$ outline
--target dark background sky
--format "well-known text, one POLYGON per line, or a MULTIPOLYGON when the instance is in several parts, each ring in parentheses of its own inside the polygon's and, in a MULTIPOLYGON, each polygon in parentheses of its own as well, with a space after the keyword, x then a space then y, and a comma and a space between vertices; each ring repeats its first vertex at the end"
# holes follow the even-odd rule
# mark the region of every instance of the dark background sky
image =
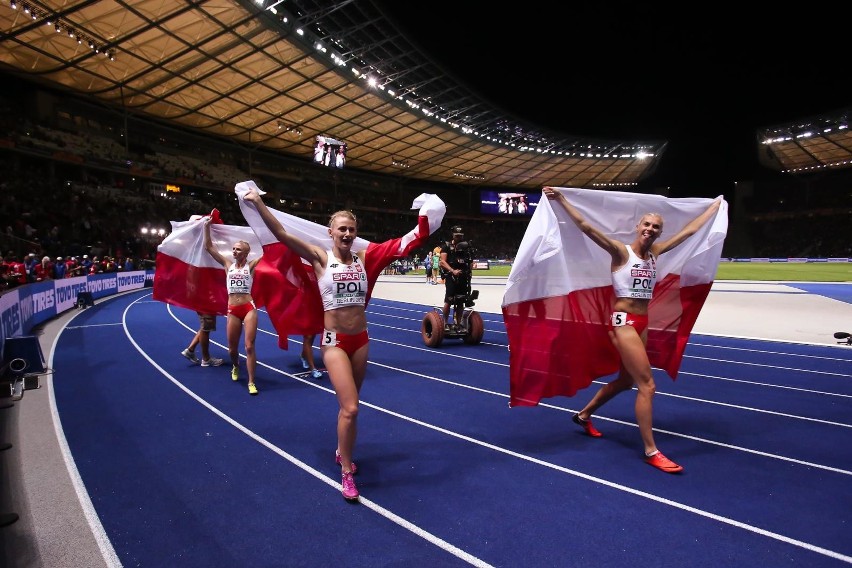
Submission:
POLYGON ((682 11, 666 11, 664 7, 600 2, 586 4, 544 2, 513 5, 510 10, 492 3, 442 0, 419 4, 389 0, 376 0, 376 4, 427 56, 484 99, 524 121, 561 133, 631 141, 668 139, 669 145, 651 182, 657 187, 670 187, 671 195, 713 196, 730 191, 734 183, 767 174, 757 161, 756 129, 852 106, 849 84, 850 52, 843 37, 848 17, 819 10, 820 14, 803 13, 810 5, 799 5, 795 12, 783 13, 777 3, 761 7, 743 3, 707 8, 708 4, 682 4, 682 11), (740 9, 765 13, 752 16, 739 13, 740 9))

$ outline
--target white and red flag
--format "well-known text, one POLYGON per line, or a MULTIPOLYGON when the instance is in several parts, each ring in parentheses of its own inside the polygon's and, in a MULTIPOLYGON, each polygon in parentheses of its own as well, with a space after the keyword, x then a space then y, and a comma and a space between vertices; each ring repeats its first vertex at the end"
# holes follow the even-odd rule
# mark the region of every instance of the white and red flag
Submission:
MULTIPOLYGON (((253 204, 241 199, 250 189, 263 193, 252 180, 236 184, 235 191, 239 198, 240 207, 246 221, 263 247, 263 259, 256 269, 255 284, 252 293, 256 301, 264 305, 279 335, 279 345, 286 349, 286 335, 321 332, 323 328, 323 309, 316 278, 311 267, 276 238, 268 229, 253 204), (258 281, 258 272, 265 263, 273 268, 264 280, 261 286, 258 281)), ((365 252, 362 256, 371 293, 379 275, 394 259, 405 258, 414 249, 423 245, 430 235, 440 226, 447 208, 437 195, 423 194, 414 200, 412 209, 419 209, 418 225, 402 237, 391 239, 382 243, 374 243, 357 237, 352 247, 353 252, 365 252)), ((267 207, 287 231, 305 242, 330 250, 333 244, 328 227, 267 207)))
POLYGON ((243 239, 251 244, 250 260, 257 258, 262 252, 260 244, 250 228, 223 224, 218 210, 214 209, 209 215, 194 215, 187 221, 172 221, 170 233, 158 247, 154 278, 153 299, 206 314, 225 315, 227 308, 226 274, 224 269, 206 250, 204 242, 204 224, 207 217, 211 218, 211 240, 223 256, 231 257, 233 243, 243 239))
MULTIPOLYGON (((552 207, 550 200, 543 195, 526 230, 508 279, 502 305, 510 349, 510 406, 535 406, 543 397, 572 396, 598 378, 616 373, 620 365, 620 357, 609 339, 608 324, 615 299, 611 279, 611 256, 580 231, 561 207, 552 207)), ((695 234, 657 259, 657 283, 649 306, 648 353, 652 366, 664 370, 672 379, 676 378, 688 338, 714 280, 727 230, 727 203, 723 201, 718 213, 695 234)), ((657 195, 569 188, 558 188, 590 223, 608 235, 627 244, 635 240, 637 223, 645 213, 660 213, 664 221, 664 231, 660 239, 675 233, 709 207, 713 200, 704 198, 671 199, 657 195)))
MULTIPOLYGON (((232 245, 240 239, 250 244, 249 262, 263 255, 255 269, 252 290, 252 296, 258 308, 266 308, 269 314, 290 322, 287 330, 294 335, 315 334, 322 330, 321 302, 312 269, 300 262, 288 263, 287 258, 293 257, 286 248, 276 248, 267 252, 250 227, 223 224, 215 208, 211 214, 211 241, 223 257, 232 257, 232 245), (281 298, 287 298, 286 309, 281 309, 281 298)), ((194 215, 189 221, 171 222, 172 230, 158 248, 154 281, 153 299, 203 313, 223 315, 227 313, 226 271, 206 250, 204 240, 204 216, 194 215)), ((279 347, 287 349, 287 334, 279 336, 279 347)))

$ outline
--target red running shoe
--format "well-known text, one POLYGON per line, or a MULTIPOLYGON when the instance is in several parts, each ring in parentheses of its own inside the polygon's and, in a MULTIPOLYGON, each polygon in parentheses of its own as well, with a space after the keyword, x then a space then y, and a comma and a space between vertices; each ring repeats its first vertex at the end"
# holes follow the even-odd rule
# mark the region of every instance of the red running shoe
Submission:
POLYGON ((353 477, 352 472, 346 472, 342 474, 342 495, 347 500, 356 500, 360 496, 353 477))
POLYGON ((595 428, 592 423, 591 419, 584 420, 579 417, 579 413, 575 413, 572 418, 572 421, 582 427, 586 433, 588 435, 592 437, 602 437, 602 433, 595 428))
MULTIPOLYGON (((341 458, 340 454, 338 450, 336 450, 335 455, 335 461, 338 466, 341 466, 341 458)), ((358 469, 356 464, 353 460, 351 463, 351 471, 353 475, 357 474, 357 469, 358 469)))
POLYGON ((667 473, 680 473, 684 468, 666 457, 659 451, 651 456, 645 456, 645 462, 667 473))

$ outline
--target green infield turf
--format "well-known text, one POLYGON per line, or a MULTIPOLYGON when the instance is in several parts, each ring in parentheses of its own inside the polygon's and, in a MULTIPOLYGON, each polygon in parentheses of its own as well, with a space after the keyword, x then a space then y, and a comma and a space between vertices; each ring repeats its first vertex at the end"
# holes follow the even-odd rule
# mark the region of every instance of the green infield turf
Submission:
POLYGON ((841 282, 852 282, 852 263, 720 263, 716 276, 716 280, 747 280, 841 282))
MULTIPOLYGON (((822 282, 852 282, 852 263, 738 263, 724 262, 719 265, 715 280, 740 280, 822 282)), ((474 270, 473 276, 509 276, 511 266, 493 266, 487 270, 474 270)), ((417 272, 423 275, 423 269, 417 272)))

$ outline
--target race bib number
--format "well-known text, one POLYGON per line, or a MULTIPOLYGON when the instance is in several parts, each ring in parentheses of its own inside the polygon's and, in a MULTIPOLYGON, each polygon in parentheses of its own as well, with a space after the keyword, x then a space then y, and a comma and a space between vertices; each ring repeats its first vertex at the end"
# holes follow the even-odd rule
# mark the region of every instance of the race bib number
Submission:
POLYGON ((337 344, 336 336, 336 332, 327 330, 324 330, 321 341, 321 346, 336 346, 337 344))
POLYGON ((628 313, 626 312, 613 312, 611 318, 611 323, 612 327, 618 327, 627 325, 628 313))

